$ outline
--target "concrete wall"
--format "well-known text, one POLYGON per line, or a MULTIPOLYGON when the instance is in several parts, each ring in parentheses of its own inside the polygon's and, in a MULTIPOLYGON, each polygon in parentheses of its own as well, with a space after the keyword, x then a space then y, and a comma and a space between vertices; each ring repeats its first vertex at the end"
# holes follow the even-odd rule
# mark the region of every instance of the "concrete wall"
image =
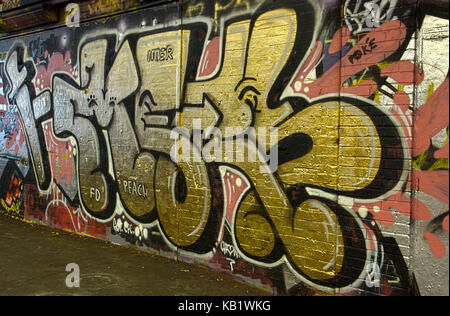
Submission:
POLYGON ((409 295, 417 285, 421 295, 449 295, 448 286, 448 154, 448 17, 432 16, 415 1, 317 0, 246 0, 212 1, 188 0, 137 10, 112 17, 0 40, 1 61, 0 116, 0 209, 4 214, 124 245, 132 244, 147 252, 208 266, 277 294, 308 295, 409 295))

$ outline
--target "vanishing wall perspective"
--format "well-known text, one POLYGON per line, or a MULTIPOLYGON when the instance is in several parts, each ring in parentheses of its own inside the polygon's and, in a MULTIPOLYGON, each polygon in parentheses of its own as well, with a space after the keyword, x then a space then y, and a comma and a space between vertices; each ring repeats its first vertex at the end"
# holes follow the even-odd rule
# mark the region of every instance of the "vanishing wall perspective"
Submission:
POLYGON ((180 260, 206 265, 277 294, 408 295, 415 279, 422 294, 448 294, 449 164, 448 20, 420 11, 413 0, 252 0, 206 1, 192 0, 144 9, 105 20, 51 30, 0 41, 0 210, 8 215, 126 245, 133 244, 144 250, 180 260))

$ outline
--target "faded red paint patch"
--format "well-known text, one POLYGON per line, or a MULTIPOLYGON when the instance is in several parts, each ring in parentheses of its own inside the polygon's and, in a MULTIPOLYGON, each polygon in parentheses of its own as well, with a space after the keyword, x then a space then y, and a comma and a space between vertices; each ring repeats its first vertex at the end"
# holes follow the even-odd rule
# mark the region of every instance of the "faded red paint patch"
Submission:
MULTIPOLYGON (((62 71, 73 75, 73 69, 71 65, 71 55, 69 51, 67 51, 64 56, 60 53, 53 53, 50 57, 48 61, 47 65, 41 65, 37 68, 37 72, 35 80, 35 87, 41 90, 47 88, 51 88, 51 82, 52 74, 56 71, 62 71)), ((48 54, 47 51, 44 53, 48 54)))
POLYGON ((383 68, 381 72, 381 76, 386 77, 390 77, 398 83, 404 85, 414 85, 412 84, 418 85, 423 81, 424 77, 424 73, 422 68, 418 65, 406 60, 402 60, 393 63, 383 68))
POLYGON ((372 214, 375 221, 385 226, 393 226, 395 219, 391 212, 395 210, 404 215, 416 220, 428 220, 432 218, 431 213, 426 205, 417 199, 403 195, 402 192, 398 192, 398 193, 384 200, 373 203, 355 203, 353 207, 356 212, 362 207, 366 207, 372 214))
POLYGON ((50 160, 52 172, 56 183, 60 184, 65 178, 65 183, 69 186, 72 182, 72 176, 74 172, 73 167, 75 164, 74 162, 73 149, 71 142, 65 140, 63 141, 56 138, 53 133, 52 124, 48 122, 44 127, 45 141, 46 139, 47 149, 50 155, 50 160))
POLYGON ((442 225, 443 229, 449 233, 449 216, 447 215, 444 219, 442 225))
POLYGON ((418 170, 413 172, 413 181, 414 189, 432 196, 441 201, 449 205, 449 170, 423 171, 418 170))
POLYGON ((53 201, 48 207, 46 211, 46 221, 50 226, 68 230, 77 233, 88 234, 97 238, 106 239, 107 235, 106 230, 106 224, 103 224, 80 214, 82 211, 63 202, 53 201))
POLYGON ((445 256, 445 252, 446 252, 445 246, 439 238, 433 234, 429 232, 425 232, 424 235, 434 256, 439 259, 443 258, 445 256))
MULTIPOLYGON (((418 109, 415 113, 414 135, 415 143, 413 150, 413 155, 416 157, 425 152, 430 147, 431 138, 440 132, 441 130, 449 125, 449 78, 447 78, 439 87, 426 103, 418 109)), ((438 154, 440 156, 446 152, 444 151, 438 154)), ((447 153, 448 155, 448 148, 447 153)))
POLYGON ((432 216, 431 217, 431 213, 426 205, 417 199, 411 199, 413 200, 412 213, 412 218, 416 220, 430 220, 432 216))

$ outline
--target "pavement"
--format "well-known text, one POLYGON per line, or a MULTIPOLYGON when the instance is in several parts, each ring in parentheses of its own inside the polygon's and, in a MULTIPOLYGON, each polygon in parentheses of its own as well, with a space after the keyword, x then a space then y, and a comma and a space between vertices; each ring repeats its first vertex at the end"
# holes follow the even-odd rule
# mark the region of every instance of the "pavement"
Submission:
POLYGON ((233 279, 230 275, 216 272, 208 268, 177 261, 132 248, 116 245, 103 241, 14 219, 0 213, 0 296, 255 296, 271 296, 268 292, 233 279), (74 270, 71 265, 66 272, 66 266, 71 263, 76 263, 79 268, 80 280, 79 287, 68 287, 65 279, 70 279, 72 285, 77 285, 71 277, 74 270))

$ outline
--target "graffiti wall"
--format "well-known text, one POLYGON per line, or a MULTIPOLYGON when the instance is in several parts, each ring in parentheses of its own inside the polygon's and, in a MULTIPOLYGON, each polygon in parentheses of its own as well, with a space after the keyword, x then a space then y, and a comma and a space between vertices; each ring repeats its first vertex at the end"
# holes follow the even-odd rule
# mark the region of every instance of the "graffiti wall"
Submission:
POLYGON ((422 295, 448 294, 449 167, 448 162, 448 96, 448 19, 432 16, 409 0, 248 0, 210 1, 190 0, 139 10, 111 18, 0 41, 1 58, 0 107, 0 210, 6 214, 120 244, 136 246, 145 251, 210 267, 277 294, 302 295, 409 295, 417 287, 422 295))

